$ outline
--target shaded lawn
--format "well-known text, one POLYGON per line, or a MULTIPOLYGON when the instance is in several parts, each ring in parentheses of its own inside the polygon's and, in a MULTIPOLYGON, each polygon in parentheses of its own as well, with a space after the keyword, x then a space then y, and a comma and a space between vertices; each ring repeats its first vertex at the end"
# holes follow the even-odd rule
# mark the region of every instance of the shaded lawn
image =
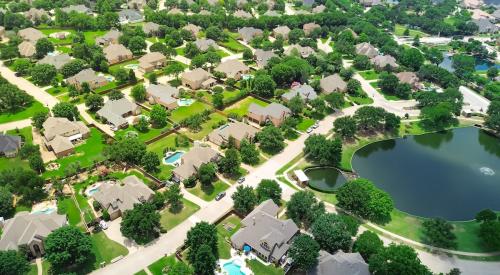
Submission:
POLYGON ((95 45, 95 39, 100 36, 101 36, 108 32, 106 31, 85 31, 84 34, 85 40, 87 44, 91 45, 95 45))
POLYGON ((98 130, 92 127, 90 129, 90 137, 85 140, 83 144, 79 145, 75 148, 75 153, 66 157, 60 158, 55 161, 60 164, 60 168, 57 170, 43 172, 43 178, 54 178, 60 176, 64 176, 64 171, 67 166, 72 163, 79 162, 81 168, 85 168, 93 165, 94 161, 100 161, 106 158, 102 155, 102 151, 105 145, 102 141, 103 141, 103 134, 98 130))
POLYGON ((68 221, 70 225, 77 226, 81 223, 81 218, 80 213, 74 201, 71 197, 67 197, 57 202, 57 206, 58 208, 57 212, 60 214, 64 214, 68 217, 68 221))
POLYGON ((19 120, 28 119, 32 117, 37 112, 48 110, 43 104, 35 100, 34 100, 32 104, 29 106, 25 108, 20 109, 13 113, 3 113, 5 112, 0 113, 0 124, 19 120))
POLYGON ((278 268, 271 264, 266 266, 259 261, 257 260, 246 260, 246 264, 247 263, 249 267, 255 275, 283 275, 284 271, 280 268, 278 268))
POLYGON ((173 133, 169 135, 165 137, 164 137, 157 141, 148 145, 147 146, 147 150, 150 151, 157 153, 160 157, 164 157, 164 149, 168 148, 183 149, 187 149, 192 145, 190 144, 188 148, 177 147, 175 140, 178 135, 179 134, 173 133))
MULTIPOLYGON (((237 89, 233 90, 224 90, 222 93, 223 97, 223 101, 224 103, 228 102, 232 102, 246 95, 239 90, 237 89)), ((204 99, 208 102, 212 102, 213 98, 213 96, 210 92, 206 91, 199 91, 197 94, 201 93, 203 98, 204 99)))
POLYGON ((266 106, 269 104, 265 102, 256 98, 250 96, 230 106, 224 110, 224 113, 228 114, 228 115, 232 113, 237 115, 241 117, 245 116, 248 112, 248 111, 250 104, 254 103, 261 106, 266 106))
POLYGON ((96 218, 92 210, 87 198, 83 195, 83 191, 84 192, 86 187, 90 184, 90 180, 85 182, 79 183, 75 185, 74 186, 75 192, 75 196, 81 211, 82 211, 84 218, 84 222, 88 223, 89 222, 90 222, 96 218))
MULTIPOLYGON (((144 270, 142 270, 138 272, 133 275, 147 275, 148 273, 144 270)), ((160 274, 162 274, 161 272, 160 274)))
POLYGON ((193 132, 192 130, 186 128, 182 129, 182 133, 194 140, 200 140, 207 136, 208 134, 212 132, 221 121, 226 121, 226 117, 218 113, 211 113, 208 120, 201 124, 202 129, 201 130, 197 132, 193 132))
POLYGON ((170 165, 166 165, 162 163, 161 163, 159 168, 160 170, 155 173, 153 173, 154 176, 160 180, 167 180, 171 178, 172 174, 172 172, 175 167, 170 165))
POLYGON ((148 266, 149 271, 154 275, 163 275, 163 269, 168 266, 168 267, 172 267, 175 264, 177 260, 176 260, 175 256, 171 255, 172 256, 164 257, 160 259, 148 266))
POLYGON ((241 218, 234 214, 233 214, 220 221, 216 226, 216 227, 218 234, 224 237, 228 238, 238 231, 241 226, 241 218), (228 230, 223 226, 228 223, 232 224, 233 229, 228 230))
POLYGON ((109 263, 115 258, 120 256, 124 256, 128 254, 128 249, 120 244, 110 239, 106 236, 104 232, 100 232, 90 236, 92 241, 93 249, 96 259, 94 266, 96 269, 99 268, 99 264, 103 262, 109 263))
POLYGON ((232 184, 236 183, 236 182, 239 178, 244 176, 248 174, 248 171, 245 169, 241 167, 237 170, 239 171, 235 174, 224 174, 225 179, 231 183, 232 184))
POLYGON ((94 90, 96 93, 100 93, 117 87, 118 85, 116 81, 111 81, 113 82, 110 82, 105 85, 94 90))
MULTIPOLYGON (((384 96, 385 99, 395 101, 402 100, 406 100, 408 99, 404 99, 398 96, 393 94, 389 94, 383 91, 381 90, 383 89, 378 88, 378 84, 376 88, 374 85, 372 85, 380 94, 384 96)), ((372 84, 374 83, 370 83, 370 85, 372 84)))
POLYGON ((219 193, 229 188, 229 185, 228 185, 220 180, 215 181, 213 184, 208 186, 204 186, 200 183, 198 182, 195 187, 190 188, 186 188, 189 192, 198 197, 206 201, 210 201, 214 199, 218 193, 219 193))
POLYGON ((204 103, 199 101, 195 101, 192 105, 188 106, 182 106, 177 108, 171 112, 171 114, 170 119, 178 123, 187 118, 195 114, 201 113, 205 110, 210 110, 211 108, 210 106, 204 103))
POLYGON ((157 128, 149 127, 147 131, 145 132, 141 132, 136 129, 133 125, 129 125, 126 129, 121 129, 115 132, 115 137, 116 139, 120 139, 125 136, 128 132, 136 132, 139 140, 144 141, 144 142, 149 140, 159 135, 164 132, 169 130, 172 126, 168 123, 165 127, 161 128, 157 128))
POLYGON ((348 95, 348 98, 353 102, 359 105, 364 105, 371 104, 373 103, 373 99, 367 96, 365 97, 359 97, 348 95))
MULTIPOLYGON (((398 36, 403 36, 405 31, 408 28, 404 26, 399 24, 396 24, 394 34, 398 36)), ((421 37, 424 37, 429 35, 419 30, 409 29, 409 36, 414 37, 418 35, 421 37)))
POLYGON ((302 119, 298 125, 296 127, 297 130, 304 132, 315 123, 315 120, 310 118, 302 118, 302 119))
POLYGON ((48 93, 54 96, 60 96, 64 94, 68 93, 68 87, 64 87, 60 86, 58 87, 52 87, 48 89, 44 90, 48 93))
POLYGON ((182 209, 178 212, 172 212, 168 207, 161 211, 160 214, 161 215, 160 222, 163 229, 168 230, 173 228, 184 221, 190 216, 200 209, 200 207, 194 203, 188 200, 183 198, 182 201, 183 205, 182 209))
POLYGON ((360 71, 359 74, 366 80, 374 80, 378 79, 379 75, 376 71, 372 70, 368 70, 366 71, 360 71))

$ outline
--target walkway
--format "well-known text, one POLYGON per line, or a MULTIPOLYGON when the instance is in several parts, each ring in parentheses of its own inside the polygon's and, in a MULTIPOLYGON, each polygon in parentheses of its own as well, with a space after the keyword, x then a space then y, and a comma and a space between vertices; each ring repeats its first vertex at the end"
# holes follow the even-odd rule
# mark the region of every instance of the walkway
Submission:
POLYGON ((109 126, 101 123, 95 120, 86 112, 86 108, 85 104, 81 104, 77 105, 77 108, 83 118, 88 124, 92 124, 104 132, 108 135, 112 137, 114 137, 115 134, 114 133, 109 126))
POLYGON ((0 74, 12 84, 16 85, 20 89, 24 91, 34 97, 37 101, 41 102, 45 106, 51 108, 60 101, 56 99, 56 98, 46 92, 41 88, 37 86, 25 79, 21 77, 17 77, 13 71, 12 71, 3 64, 3 61, 0 61, 0 74))

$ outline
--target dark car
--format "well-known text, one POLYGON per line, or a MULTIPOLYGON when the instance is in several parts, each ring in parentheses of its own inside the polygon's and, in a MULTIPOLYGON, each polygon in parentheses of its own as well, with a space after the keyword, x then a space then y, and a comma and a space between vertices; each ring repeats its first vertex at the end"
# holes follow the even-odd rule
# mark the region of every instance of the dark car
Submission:
POLYGON ((215 198, 216 201, 218 201, 222 199, 226 194, 225 192, 221 192, 217 194, 215 198))

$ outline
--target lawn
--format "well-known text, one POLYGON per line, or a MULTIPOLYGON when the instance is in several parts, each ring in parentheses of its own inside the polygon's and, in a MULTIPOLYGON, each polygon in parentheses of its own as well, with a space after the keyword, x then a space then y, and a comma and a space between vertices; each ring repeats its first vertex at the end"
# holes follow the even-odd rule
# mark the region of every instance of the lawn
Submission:
POLYGON ((190 147, 186 148, 177 147, 176 142, 176 137, 179 135, 174 133, 164 137, 157 141, 148 145, 147 146, 147 150, 150 151, 157 153, 160 157, 164 157, 164 150, 168 148, 177 149, 184 149, 186 150, 190 147))
POLYGON ((193 105, 187 106, 182 106, 177 108, 171 112, 171 114, 170 119, 178 123, 187 118, 195 114, 201 113, 205 110, 210 110, 211 108, 210 106, 202 102, 198 101, 197 101, 192 104, 193 105))
POLYGON ((367 96, 363 97, 360 97, 348 95, 349 100, 357 104, 358 105, 364 105, 371 104, 373 103, 373 99, 367 96))
MULTIPOLYGON (((128 65, 134 64, 138 64, 139 62, 138 60, 134 59, 130 60, 128 60, 128 61, 117 64, 115 64, 109 67, 109 73, 112 74, 120 68, 123 68, 128 65)), ((128 70, 127 68, 124 69, 128 70)))
POLYGON ((163 275, 163 269, 168 266, 171 267, 176 263, 176 259, 175 256, 171 255, 173 256, 164 257, 155 262, 148 266, 149 271, 154 275, 163 275))
MULTIPOLYGON (((228 103, 233 102, 247 95, 246 94, 246 93, 237 89, 235 90, 224 90, 222 93, 223 97, 223 101, 224 103, 228 103)), ((213 95, 207 91, 203 91, 196 93, 198 94, 202 93, 204 99, 208 102, 212 102, 213 95)))
POLYGON ((220 180, 217 181, 211 185, 207 186, 203 186, 201 183, 197 183, 195 187, 190 188, 186 188, 189 192, 198 197, 206 201, 210 201, 214 199, 218 193, 219 193, 229 188, 229 185, 228 185, 220 180))
POLYGON ((310 118, 302 118, 298 125, 297 123, 296 130, 304 132, 315 123, 315 120, 310 118))
POLYGON ((247 47, 243 45, 236 40, 234 36, 238 34, 229 34, 228 36, 228 40, 224 42, 218 42, 219 44, 220 45, 226 48, 231 51, 238 53, 243 52, 247 47))
POLYGON ((186 55, 185 54, 185 47, 181 47, 179 48, 175 48, 175 50, 177 54, 177 55, 182 56, 186 55))
POLYGON ((230 106, 224 110, 224 113, 228 114, 236 114, 241 117, 245 116, 248 112, 249 106, 253 103, 257 104, 261 106, 266 106, 269 104, 265 102, 256 98, 250 96, 230 106))
POLYGON ((49 41, 50 41, 56 45, 59 44, 71 44, 72 42, 72 35, 76 33, 75 32, 74 30, 62 29, 55 28, 52 28, 48 29, 40 29, 40 31, 44 34, 48 36, 53 33, 60 32, 67 32, 72 33, 63 39, 59 39, 48 37, 49 41))
POLYGON ((75 192, 75 196, 79 207, 84 217, 84 222, 88 223, 92 221, 96 218, 89 203, 87 198, 83 196, 83 192, 84 192, 86 187, 91 184, 91 181, 86 181, 74 185, 75 192))
POLYGON ((129 125, 126 129, 121 129, 115 132, 115 137, 116 139, 120 139, 125 136, 128 132, 133 132, 137 133, 137 135, 138 139, 145 142, 159 135, 164 132, 169 130, 172 126, 169 124, 162 128, 157 128, 149 127, 147 131, 145 132, 139 132, 133 125, 129 125))
POLYGON ((60 96, 64 94, 68 93, 68 87, 64 87, 60 86, 58 87, 49 87, 51 88, 44 90, 48 93, 54 96, 60 96))
POLYGON ((208 120, 201 124, 202 129, 201 130, 197 132, 193 132, 192 130, 186 129, 182 129, 182 133, 194 140, 200 140, 204 138, 215 129, 213 128, 218 126, 221 121, 226 121, 226 117, 218 113, 211 113, 208 120))
POLYGON ((376 71, 372 70, 367 70, 369 71, 360 71, 359 74, 366 80, 371 81, 369 80, 374 80, 378 79, 379 75, 376 71))
POLYGON ((231 257, 231 246, 229 242, 225 240, 225 239, 222 235, 218 234, 217 233, 218 243, 218 250, 219 258, 222 259, 230 259, 231 257))
POLYGON ((1 113, 0 116, 0 124, 31 118, 37 112, 48 110, 48 108, 44 107, 42 103, 39 102, 34 100, 32 104, 29 107, 21 109, 19 111, 12 113, 1 113))
POLYGON ((66 53, 68 54, 72 53, 72 49, 70 47, 62 46, 58 46, 57 45, 56 50, 62 53, 66 53))
MULTIPOLYGON (((9 168, 16 167, 29 168, 28 162, 27 160, 23 160, 18 156, 13 158, 0 157, 0 171, 9 168)), ((8 129, 7 134, 21 136, 23 141, 28 144, 31 144, 33 140, 32 135, 32 127, 29 127, 31 126, 20 129, 15 129, 9 130, 8 129)))
POLYGON ((101 232, 91 235, 91 239, 93 246, 93 251, 95 255, 96 259, 95 264, 95 268, 99 268, 100 263, 110 263, 114 259, 120 256, 127 256, 128 252, 127 248, 112 240, 107 237, 104 232, 101 232))
POLYGON ((64 176, 66 167, 72 163, 79 163, 81 168, 85 168, 93 165, 95 161, 100 161, 106 158, 102 155, 102 151, 105 145, 102 143, 103 139, 103 134, 99 131, 93 127, 89 129, 91 130, 90 137, 85 140, 83 144, 79 145, 75 148, 75 153, 69 156, 57 159, 58 160, 54 161, 60 164, 60 169, 51 171, 46 171, 43 175, 44 178, 52 178, 64 176))
POLYGON ((95 39, 100 36, 104 36, 103 35, 108 32, 106 31, 85 31, 84 33, 85 41, 90 45, 95 45, 95 39))
MULTIPOLYGON (((42 260, 42 273, 43 275, 47 275, 49 274, 50 264, 47 260, 42 260)), ((28 275, 37 275, 38 273, 38 269, 36 264, 31 264, 30 266, 31 268, 29 272, 28 271, 28 275)))
POLYGON ((81 222, 81 218, 80 213, 77 206, 74 201, 71 197, 67 197, 57 202, 58 211, 56 211, 60 214, 64 214, 67 216, 69 224, 74 226, 78 226, 81 222))
MULTIPOLYGON (((408 28, 404 26, 399 24, 396 24, 394 34, 398 36, 404 36, 404 32, 408 28)), ((412 37, 414 37, 418 35, 421 37, 424 37, 429 35, 421 31, 412 29, 409 29, 409 35, 412 37)))
POLYGON ((109 175, 121 180, 129 176, 134 175, 140 179, 147 185, 149 186, 152 182, 150 179, 143 175, 140 171, 136 170, 129 170, 126 172, 114 172, 109 175))
POLYGON ((370 85, 371 85, 382 95, 383 95, 386 100, 397 101, 402 100, 406 100, 396 95, 385 93, 387 92, 383 92, 379 87, 378 89, 378 83, 374 82, 371 82, 370 85))
POLYGON ((183 207, 181 211, 177 213, 172 212, 167 208, 161 211, 160 214, 161 215, 160 222, 163 229, 168 230, 173 228, 184 221, 190 216, 200 209, 200 207, 194 203, 186 199, 182 199, 183 207))
POLYGON ((246 260, 246 262, 254 274, 255 275, 283 275, 284 271, 280 268, 278 268, 271 264, 269 265, 265 265, 259 261, 257 260, 246 260))
POLYGON ((237 232, 241 226, 241 218, 234 214, 233 214, 220 221, 216 226, 216 227, 218 234, 226 238, 230 238, 233 234, 237 232), (224 228, 225 224, 231 225, 231 229, 227 228, 229 229, 224 228))
POLYGON ((100 93, 117 87, 118 85, 116 81, 111 81, 113 82, 110 82, 105 85, 94 90, 96 93, 100 93))

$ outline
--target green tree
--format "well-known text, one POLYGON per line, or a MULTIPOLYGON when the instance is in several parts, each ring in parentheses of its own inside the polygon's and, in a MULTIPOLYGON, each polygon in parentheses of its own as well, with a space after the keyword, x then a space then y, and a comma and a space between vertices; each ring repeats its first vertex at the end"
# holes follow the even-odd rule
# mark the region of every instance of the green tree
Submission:
POLYGON ((158 104, 154 104, 152 108, 150 114, 150 120, 153 125, 157 128, 161 128, 167 125, 167 112, 164 107, 158 104))
POLYGON ((198 177, 200 181, 203 185, 209 185, 213 183, 217 178, 216 174, 217 170, 214 164, 212 163, 205 163, 200 166, 198 170, 198 177))
POLYGON ((217 259, 211 251, 211 247, 206 244, 201 244, 198 249, 196 253, 195 260, 191 263, 193 267, 196 274, 205 275, 213 275, 216 267, 217 267, 217 259))
POLYGON ((141 116, 138 121, 134 126, 138 131, 144 133, 148 131, 149 127, 149 122, 147 118, 143 116, 141 116))
POLYGON ((30 71, 31 77, 33 82, 37 85, 42 86, 49 85, 55 78, 57 74, 57 70, 56 69, 53 65, 47 64, 36 64, 30 71))
POLYGON ((124 84, 128 82, 129 76, 127 70, 126 70, 123 68, 117 68, 113 73, 113 75, 118 83, 120 84, 124 84))
POLYGON ((143 37, 137 36, 131 37, 128 43, 128 47, 134 54, 138 54, 142 53, 142 51, 146 49, 147 45, 145 40, 143 37))
POLYGON ((349 116, 344 116, 346 117, 341 117, 337 118, 334 122, 334 130, 336 134, 337 134, 344 139, 353 139, 355 136, 357 128, 356 121, 353 117, 349 116))
POLYGON ((48 117, 48 111, 44 110, 42 111, 37 111, 32 117, 32 125, 39 130, 43 128, 43 124, 46 120, 48 117))
POLYGON ((284 142, 284 138, 280 130, 273 126, 265 126, 261 132, 259 132, 257 136, 258 138, 260 148, 264 151, 271 154, 275 154, 281 151, 285 146, 284 142))
POLYGON ((426 57, 431 63, 436 65, 440 64, 443 60, 444 59, 443 54, 439 48, 437 47, 430 47, 425 53, 426 57))
POLYGON ((18 167, 13 167, 5 169, 0 172, 0 186, 8 186, 10 191, 17 196, 21 198, 21 202, 28 204, 32 204, 33 202, 37 202, 45 198, 47 194, 46 194, 44 190, 45 182, 35 171, 29 169, 25 169, 18 167))
POLYGON ((72 121, 76 120, 79 116, 79 112, 76 106, 70 103, 66 102, 58 102, 52 109, 52 114, 56 117, 64 117, 71 121, 72 121))
POLYGON ((145 143, 136 138, 124 138, 114 142, 113 144, 109 145, 104 148, 103 153, 106 156, 111 160, 118 162, 125 162, 131 164, 140 164, 142 157, 146 152, 146 147, 145 143))
POLYGON ((301 270, 306 271, 318 264, 318 261, 320 246, 313 238, 305 234, 301 234, 295 238, 288 252, 288 253, 294 264, 297 268, 301 270))
POLYGON ((255 144, 250 142, 246 139, 245 139, 240 142, 240 153, 242 162, 247 164, 254 165, 258 164, 259 162, 259 153, 257 149, 255 144))
POLYGON ((398 61, 403 65, 415 71, 419 70, 420 66, 424 63, 425 59, 423 55, 418 48, 409 48, 404 50, 403 51, 398 61))
POLYGON ((297 225, 307 228, 313 223, 315 219, 325 212, 325 206, 323 202, 317 200, 314 194, 310 191, 300 191, 293 194, 290 200, 287 204, 286 213, 287 217, 291 218, 297 225))
POLYGON ((62 66, 60 70, 64 77, 67 78, 72 76, 76 74, 86 68, 86 64, 84 60, 80 59, 74 59, 67 63, 62 66))
POLYGON ((223 94, 219 92, 220 93, 214 93, 212 99, 212 104, 218 109, 223 109, 224 105, 224 98, 223 94))
MULTIPOLYGON (((356 79, 350 79, 347 84, 347 92, 352 95, 356 95, 360 93, 359 92, 361 88, 361 83, 356 79)), ((340 94, 338 93, 331 93, 334 94, 340 94)))
POLYGON ((256 192, 259 203, 269 199, 272 199, 275 204, 280 205, 281 205, 281 200, 282 190, 279 184, 274 180, 266 179, 262 179, 256 188, 256 192))
POLYGON ((338 215, 331 213, 325 213, 317 218, 314 222, 311 227, 311 232, 315 239, 323 250, 325 250, 332 254, 338 250, 349 251, 351 244, 351 235, 347 228, 347 226, 344 222, 338 215))
POLYGON ((452 66, 455 71, 454 73, 460 78, 467 80, 470 80, 475 70, 475 60, 472 56, 460 54, 455 54, 452 58, 452 66))
POLYGON ((294 116, 296 116, 303 112, 302 111, 304 107, 304 102, 301 97, 298 94, 292 98, 288 103, 287 105, 291 111, 294 116))
POLYGON ((218 239, 217 232, 216 228, 214 224, 210 224, 206 222, 198 222, 188 231, 186 241, 185 239, 185 244, 188 250, 188 254, 187 256, 188 260, 192 265, 196 260, 196 256, 201 246, 206 245, 209 247, 214 257, 217 259, 219 258, 218 249, 218 239))
POLYGON ((384 248, 383 243, 380 239, 376 233, 367 230, 357 237, 354 243, 352 251, 360 253, 364 260, 368 262, 371 256, 378 253, 382 249, 384 248))
POLYGON ((35 45, 36 53, 36 57, 40 59, 46 56, 49 52, 53 52, 54 50, 54 45, 46 38, 42 38, 38 39, 35 45))
POLYGON ((60 270, 75 266, 80 266, 90 261, 94 257, 91 239, 88 235, 83 234, 79 228, 72 226, 65 226, 51 232, 44 241, 45 256, 46 258, 56 270, 60 270))
POLYGON ((134 100, 138 102, 143 102, 146 98, 146 90, 143 84, 138 84, 133 87, 131 91, 131 95, 134 100))
POLYGON ((104 100, 102 96, 98 94, 89 94, 85 100, 85 104, 86 106, 91 112, 95 112, 101 108, 104 104, 104 100))
POLYGON ((26 258, 21 255, 21 254, 14 250, 9 250, 5 251, 0 251, 0 274, 7 275, 22 275, 27 274, 30 270, 30 265, 26 258))
POLYGON ((20 58, 15 60, 12 66, 13 66, 14 71, 15 71, 21 75, 25 75, 29 74, 32 64, 30 60, 26 58, 20 58))
POLYGON ((394 274, 417 275, 428 275, 432 274, 425 265, 422 264, 414 249, 405 245, 390 244, 389 247, 379 250, 380 251, 369 258, 369 269, 372 274, 394 274))
POLYGON ((191 269, 186 263, 178 261, 178 262, 175 263, 167 273, 167 275, 193 275, 193 271, 191 269))
POLYGON ((160 160, 157 154, 153 152, 147 152, 142 156, 141 163, 142 165, 147 172, 152 173, 159 171, 160 161, 160 160))
POLYGON ((485 120, 485 125, 489 128, 497 132, 500 132, 500 100, 499 99, 491 101, 487 111, 487 116, 485 120))
POLYGON ((233 200, 233 208, 239 213, 243 215, 245 215, 251 212, 254 208, 258 201, 255 193, 253 188, 249 186, 247 186, 239 185, 236 190, 236 191, 231 197, 233 200))
POLYGON ((136 84, 137 83, 137 79, 135 73, 131 68, 128 72, 128 82, 132 84, 136 84))
POLYGON ((342 144, 340 139, 326 139, 324 135, 314 134, 308 137, 305 142, 304 152, 307 156, 307 158, 312 160, 317 163, 321 165, 332 165, 337 166, 340 162, 342 154, 342 144))
POLYGON ((13 201, 13 194, 9 191, 7 187, 1 186, 0 187, 0 216, 6 218, 11 217, 14 212, 13 201))
POLYGON ((368 70, 371 68, 371 64, 370 60, 367 56, 363 55, 358 55, 354 58, 353 63, 354 68, 358 69, 359 70, 368 70))
POLYGON ((457 244, 456 243, 456 235, 452 232, 453 226, 449 222, 443 219, 439 218, 429 219, 424 221, 422 225, 426 243, 435 246, 445 248, 456 248, 457 244))
POLYGON ((183 203, 182 198, 183 200, 183 195, 181 191, 180 185, 177 184, 173 184, 175 185, 170 186, 164 194, 165 195, 166 201, 169 206, 171 211, 175 212, 181 209, 183 203))
POLYGON ((422 108, 420 116, 424 121, 424 125, 425 125, 429 128, 441 129, 446 127, 450 125, 454 122, 454 119, 452 107, 448 102, 441 102, 434 106, 429 106, 422 108))
POLYGON ((367 131, 371 131, 380 130, 382 127, 385 115, 385 110, 379 107, 368 106, 364 106, 356 110, 354 117, 359 130, 360 129, 367 131))
POLYGON ((184 70, 184 66, 180 63, 176 62, 171 64, 165 68, 165 73, 168 75, 174 75, 176 79, 178 79, 181 72, 182 73, 184 70))
POLYGON ((34 154, 28 158, 30 168, 35 171, 39 174, 45 172, 45 166, 43 160, 40 155, 41 154, 34 154))
POLYGON ((146 244, 150 242, 159 236, 160 226, 160 214, 156 212, 156 208, 150 203, 145 203, 143 204, 135 204, 133 209, 127 210, 123 213, 123 217, 122 221, 120 225, 120 230, 124 237, 129 238, 133 240, 139 244, 146 244))
POLYGON ((494 249, 499 249, 500 247, 500 221, 496 220, 492 221, 486 221, 482 223, 481 223, 479 231, 479 236, 481 239, 483 244, 487 247, 494 249))
POLYGON ((262 74, 257 74, 253 81, 253 92, 258 95, 262 97, 269 98, 274 96, 274 92, 276 87, 276 83, 275 82, 269 75, 260 73, 262 74))
POLYGON ((493 221, 497 219, 497 214, 493 211, 490 209, 484 209, 476 214, 475 220, 478 222, 493 221))
POLYGON ((399 84, 399 79, 393 74, 385 72, 384 72, 379 75, 378 87, 384 92, 390 94, 395 94, 397 88, 399 84))
POLYGON ((236 175, 239 173, 239 169, 241 164, 241 159, 238 150, 237 150, 233 148, 230 148, 225 151, 225 155, 223 159, 221 161, 220 168, 222 172, 231 175, 236 175))
POLYGON ((498 68, 493 66, 494 67, 490 67, 487 71, 487 76, 492 79, 496 78, 498 76, 499 72, 498 68))

